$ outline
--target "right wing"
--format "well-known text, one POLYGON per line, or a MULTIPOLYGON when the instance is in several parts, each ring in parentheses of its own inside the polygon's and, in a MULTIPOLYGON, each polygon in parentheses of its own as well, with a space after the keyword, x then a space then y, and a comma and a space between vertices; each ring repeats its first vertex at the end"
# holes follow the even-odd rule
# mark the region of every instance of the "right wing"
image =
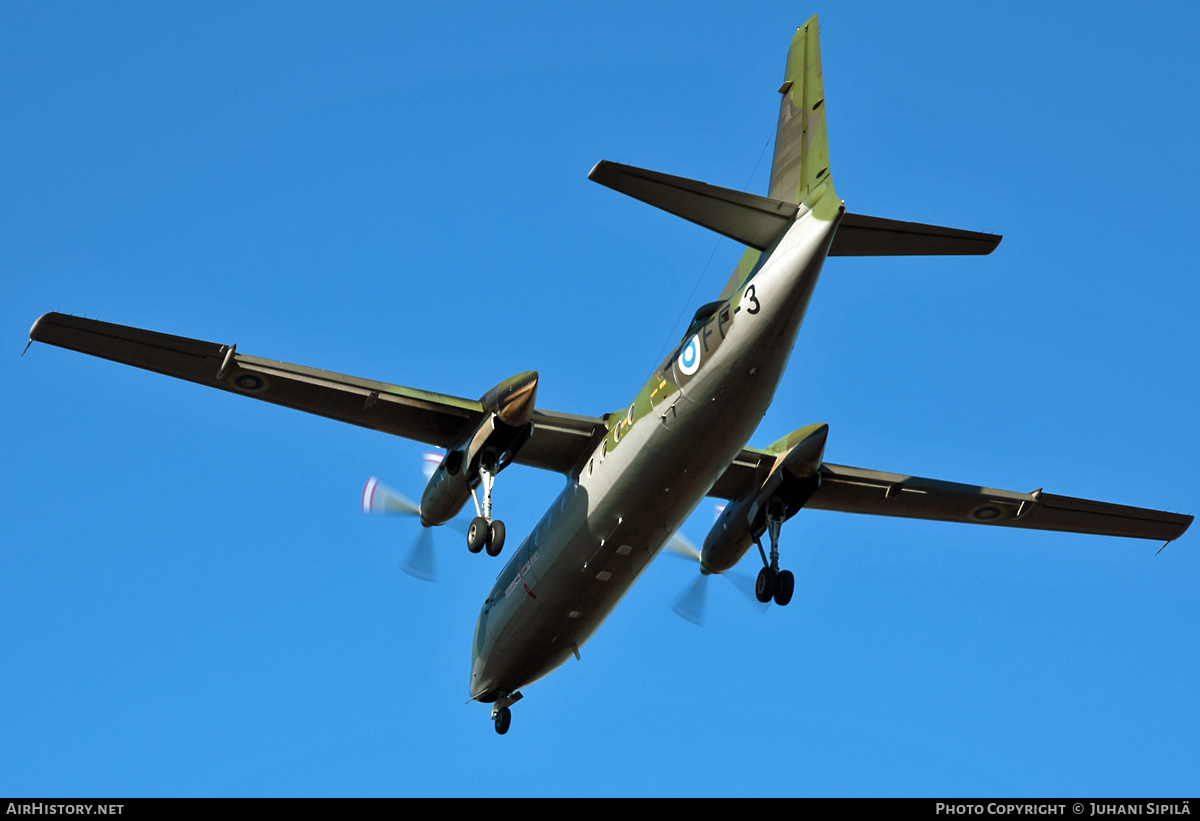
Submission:
MULTIPOLYGON (((234 346, 197 340, 56 313, 48 313, 37 319, 30 332, 30 339, 299 410, 447 449, 457 446, 484 418, 481 402, 237 353, 234 346)), ((532 433, 514 462, 558 472, 569 472, 589 454, 607 431, 602 419, 577 415, 534 410, 532 433)))
MULTIPOLYGON (((1190 527, 1193 516, 1037 492, 1023 493, 826 463, 820 466, 821 485, 804 506, 808 508, 853 513, 1146 539, 1167 542, 1178 538, 1190 527)), ((769 473, 777 457, 763 449, 745 447, 708 492, 710 496, 735 500, 755 491, 769 473)))

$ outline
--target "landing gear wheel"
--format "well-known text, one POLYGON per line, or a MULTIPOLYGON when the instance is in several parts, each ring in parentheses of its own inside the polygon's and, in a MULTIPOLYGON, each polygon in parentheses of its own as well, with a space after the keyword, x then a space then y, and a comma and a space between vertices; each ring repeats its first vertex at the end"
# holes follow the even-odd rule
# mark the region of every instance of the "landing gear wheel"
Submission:
POLYGON ((776 578, 776 588, 774 594, 774 600, 777 605, 782 606, 786 605, 791 601, 794 590, 794 577, 791 571, 785 570, 779 572, 776 578))
POLYGON ((505 527, 502 521, 496 520, 491 523, 489 535, 486 546, 488 555, 494 557, 499 555, 503 548, 505 540, 505 527))
POLYGON ((755 594, 757 599, 762 603, 769 603, 777 590, 777 580, 776 573, 771 567, 763 567, 757 577, 755 594))
POLYGON ((478 553, 483 549, 487 542, 490 531, 487 520, 482 517, 475 517, 469 525, 467 536, 467 542, 468 550, 472 553, 478 553))
POLYGON ((506 706, 500 708, 496 713, 494 720, 497 734, 504 735, 508 731, 511 721, 511 710, 506 706))

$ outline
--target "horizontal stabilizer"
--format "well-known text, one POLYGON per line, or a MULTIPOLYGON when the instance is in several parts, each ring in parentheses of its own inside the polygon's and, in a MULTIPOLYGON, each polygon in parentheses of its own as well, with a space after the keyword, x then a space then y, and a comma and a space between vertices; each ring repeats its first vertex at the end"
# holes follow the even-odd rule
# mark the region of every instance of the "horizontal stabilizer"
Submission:
POLYGON ((846 213, 839 225, 828 256, 891 256, 914 255, 989 255, 1003 239, 1000 235, 846 213))
POLYGON ((789 227, 800 207, 796 204, 714 186, 701 182, 602 160, 589 172, 588 179, 709 229, 745 245, 766 251, 789 227))

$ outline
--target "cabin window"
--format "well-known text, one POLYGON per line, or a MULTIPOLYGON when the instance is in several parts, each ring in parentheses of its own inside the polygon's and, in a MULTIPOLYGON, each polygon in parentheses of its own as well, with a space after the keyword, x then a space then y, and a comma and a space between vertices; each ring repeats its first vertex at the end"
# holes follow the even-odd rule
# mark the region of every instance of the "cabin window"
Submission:
POLYGON ((631 404, 627 413, 626 422, 627 425, 632 425, 634 420, 634 414, 636 402, 635 404, 631 404))

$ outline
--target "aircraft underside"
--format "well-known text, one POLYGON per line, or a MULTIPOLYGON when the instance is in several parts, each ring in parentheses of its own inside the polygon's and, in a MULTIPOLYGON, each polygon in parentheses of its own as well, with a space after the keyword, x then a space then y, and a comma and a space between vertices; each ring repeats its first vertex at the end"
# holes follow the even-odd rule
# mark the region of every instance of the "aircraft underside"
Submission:
POLYGON ((716 310, 713 322, 694 328, 699 359, 692 378, 681 385, 627 431, 619 446, 594 458, 577 481, 570 482, 528 539, 516 550, 482 608, 476 631, 470 687, 472 698, 493 705, 498 729, 511 719, 506 711, 514 693, 567 661, 595 632, 749 439, 769 406, 784 370, 837 223, 809 217, 800 219, 745 290, 752 290, 751 300, 742 299, 727 324, 715 329, 722 312, 716 310))
POLYGON ((511 554, 479 613, 473 646, 469 694, 491 705, 496 731, 506 733, 520 689, 575 656, 705 495, 729 501, 697 555, 700 573, 720 573, 732 567, 754 545, 762 552, 757 597, 784 605, 791 597, 791 574, 779 567, 780 524, 804 507, 852 513, 1171 541, 1188 530, 1192 516, 1035 492, 1023 493, 823 462, 828 424, 807 424, 764 448, 746 445, 775 395, 826 256, 991 254, 1000 236, 848 213, 834 191, 830 170, 817 20, 814 16, 796 31, 788 51, 768 196, 761 196, 603 160, 592 169, 589 179, 722 234, 747 248, 716 300, 700 307, 678 346, 655 371, 626 409, 596 417, 536 407, 538 374, 530 370, 504 380, 475 400, 238 353, 238 347, 56 313, 43 314, 30 329, 30 342, 39 341, 440 448, 419 505, 369 479, 361 499, 366 512, 418 516, 426 527, 449 523, 471 502, 476 510, 467 538, 470 551, 499 556, 506 546, 503 522, 492 514, 491 491, 497 475, 513 463, 567 476, 567 486, 531 533, 511 554))

